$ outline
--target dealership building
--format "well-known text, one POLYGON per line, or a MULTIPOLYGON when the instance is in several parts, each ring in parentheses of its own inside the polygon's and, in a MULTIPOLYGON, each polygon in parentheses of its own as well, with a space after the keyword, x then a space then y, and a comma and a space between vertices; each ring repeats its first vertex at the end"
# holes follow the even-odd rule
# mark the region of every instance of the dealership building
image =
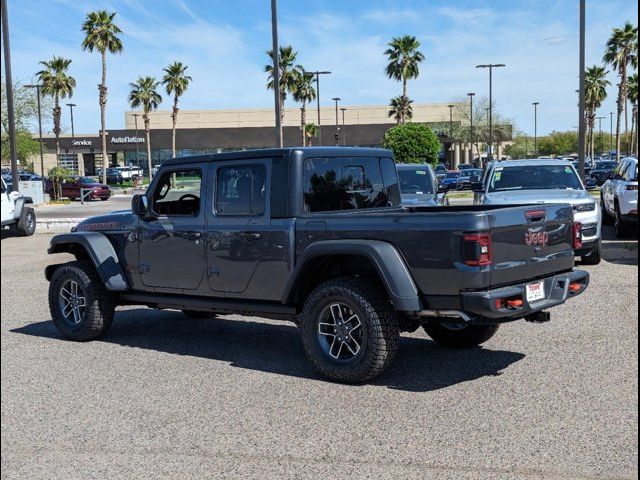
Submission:
MULTIPOLYGON (((180 110, 177 123, 176 144, 178 156, 185 156, 234 150, 243 150, 275 147, 273 109, 239 109, 235 110, 180 110)), ((311 139, 312 145, 329 145, 379 147, 382 143, 384 133, 395 125, 394 119, 389 118, 389 106, 341 106, 336 115, 336 107, 321 107, 320 136, 311 139)), ((454 126, 464 126, 468 121, 466 116, 461 113, 468 107, 464 104, 456 104, 451 109, 448 103, 413 104, 413 122, 427 123, 438 135, 443 145, 442 155, 451 167, 471 161, 471 144, 455 142, 448 137, 450 123, 454 126)), ((107 129, 107 148, 109 165, 135 165, 147 170, 146 148, 143 122, 140 112, 125 112, 124 129, 107 129)), ((86 174, 93 175, 103 166, 101 138, 96 134, 60 135, 60 165, 76 171, 84 169, 86 174)), ((152 155, 152 165, 159 165, 171 157, 172 120, 170 111, 157 111, 150 114, 150 136, 152 155)), ((286 108, 284 117, 283 132, 285 146, 298 146, 302 144, 301 113, 300 108, 286 108)), ((45 151, 45 173, 56 164, 54 135, 46 135, 44 139, 45 151)), ((307 122, 318 124, 316 106, 307 108, 307 122)), ((34 161, 35 172, 40 173, 40 164, 34 161)))

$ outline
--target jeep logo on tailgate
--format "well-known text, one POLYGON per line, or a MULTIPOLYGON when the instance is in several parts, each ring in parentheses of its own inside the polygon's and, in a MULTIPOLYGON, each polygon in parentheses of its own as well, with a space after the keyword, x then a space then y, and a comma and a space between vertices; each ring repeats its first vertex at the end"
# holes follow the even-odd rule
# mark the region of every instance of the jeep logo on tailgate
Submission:
POLYGON ((549 240, 549 236, 548 232, 544 231, 536 231, 529 229, 525 234, 525 241, 526 245, 531 246, 546 246, 549 240))

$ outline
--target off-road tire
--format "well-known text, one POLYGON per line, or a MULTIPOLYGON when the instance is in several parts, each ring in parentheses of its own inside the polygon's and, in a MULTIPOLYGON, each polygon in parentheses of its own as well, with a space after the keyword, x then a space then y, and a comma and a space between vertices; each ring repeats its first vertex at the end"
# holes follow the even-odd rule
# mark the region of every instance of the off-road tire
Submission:
POLYGON ((367 280, 355 277, 345 277, 327 281, 316 287, 306 299, 300 318, 300 322, 303 346, 315 369, 326 378, 339 382, 348 383, 363 382, 379 375, 389 366, 397 353, 399 341, 399 329, 395 311, 392 306, 384 289, 380 286, 367 280), (339 302, 347 306, 355 312, 361 320, 363 330, 361 350, 358 356, 352 359, 351 363, 340 363, 329 356, 322 348, 318 334, 318 324, 321 312, 335 302, 339 302))
POLYGON ((211 312, 191 310, 182 310, 182 313, 189 318, 192 319, 198 320, 199 319, 211 319, 216 317, 216 314, 211 312))
POLYGON ((602 259, 601 253, 602 247, 601 241, 598 243, 590 255, 581 256, 581 260, 584 265, 597 265, 601 263, 602 259))
POLYGON ((99 338, 108 331, 113 321, 115 306, 113 297, 104 287, 92 264, 84 261, 73 261, 58 267, 52 276, 49 288, 49 308, 54 323, 63 336, 73 341, 89 341, 99 338), (86 301, 84 318, 76 325, 72 326, 65 319, 60 309, 59 302, 59 294, 64 283, 69 280, 75 281, 82 290, 86 301))
POLYGON ((494 336, 500 325, 470 325, 458 330, 449 329, 437 322, 431 322, 423 326, 425 331, 435 342, 444 347, 461 349, 475 347, 487 341, 494 336))
POLYGON ((36 229, 36 215, 34 209, 30 207, 23 207, 18 221, 16 226, 16 230, 19 235, 24 236, 30 236, 34 234, 36 229))

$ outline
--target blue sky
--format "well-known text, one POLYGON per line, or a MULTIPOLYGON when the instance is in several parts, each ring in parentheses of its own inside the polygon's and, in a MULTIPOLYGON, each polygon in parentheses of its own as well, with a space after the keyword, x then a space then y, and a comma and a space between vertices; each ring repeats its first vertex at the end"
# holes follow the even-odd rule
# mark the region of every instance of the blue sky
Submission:
MULTIPOLYGON (((421 66, 420 78, 409 83, 409 95, 416 103, 447 102, 464 96, 469 90, 485 96, 488 88, 487 73, 473 68, 478 63, 507 63, 494 77, 494 93, 498 110, 515 121, 518 128, 533 132, 532 101, 539 101, 539 133, 567 129, 577 126, 578 24, 578 0, 465 1, 403 0, 279 0, 281 44, 292 44, 299 52, 299 62, 308 69, 325 69, 335 72, 321 84, 324 103, 339 95, 346 105, 387 103, 390 97, 399 94, 400 86, 384 76, 386 43, 394 36, 411 33, 420 39, 426 60, 421 66)), ((142 74, 160 77, 162 68, 175 58, 187 64, 194 82, 181 101, 182 109, 270 107, 274 101, 265 87, 264 63, 271 40, 269 0, 9 0, 14 80, 31 81, 39 61, 58 54, 72 59, 71 73, 77 80, 75 120, 77 133, 94 133, 100 128, 96 86, 100 78, 100 55, 82 52, 80 26, 87 11, 101 8, 118 11, 116 19, 123 31, 124 54, 108 57, 108 128, 123 128, 128 84, 142 74)), ((603 46, 612 28, 638 17, 637 3, 631 0, 587 1, 587 65, 601 62, 603 46)), ((612 86, 602 110, 604 116, 615 109, 615 77, 611 75, 612 86)), ((68 114, 65 110, 64 128, 69 130, 68 114)), ((160 108, 170 109, 168 98, 160 108)))

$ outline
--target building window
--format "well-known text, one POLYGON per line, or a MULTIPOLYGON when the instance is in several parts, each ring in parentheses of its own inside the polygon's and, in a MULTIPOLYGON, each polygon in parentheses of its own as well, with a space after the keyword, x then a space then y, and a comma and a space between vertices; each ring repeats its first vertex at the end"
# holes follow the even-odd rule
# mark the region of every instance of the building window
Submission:
POLYGON ((77 154, 69 153, 61 153, 59 156, 59 166, 63 168, 67 169, 77 174, 78 168, 78 161, 77 154))

